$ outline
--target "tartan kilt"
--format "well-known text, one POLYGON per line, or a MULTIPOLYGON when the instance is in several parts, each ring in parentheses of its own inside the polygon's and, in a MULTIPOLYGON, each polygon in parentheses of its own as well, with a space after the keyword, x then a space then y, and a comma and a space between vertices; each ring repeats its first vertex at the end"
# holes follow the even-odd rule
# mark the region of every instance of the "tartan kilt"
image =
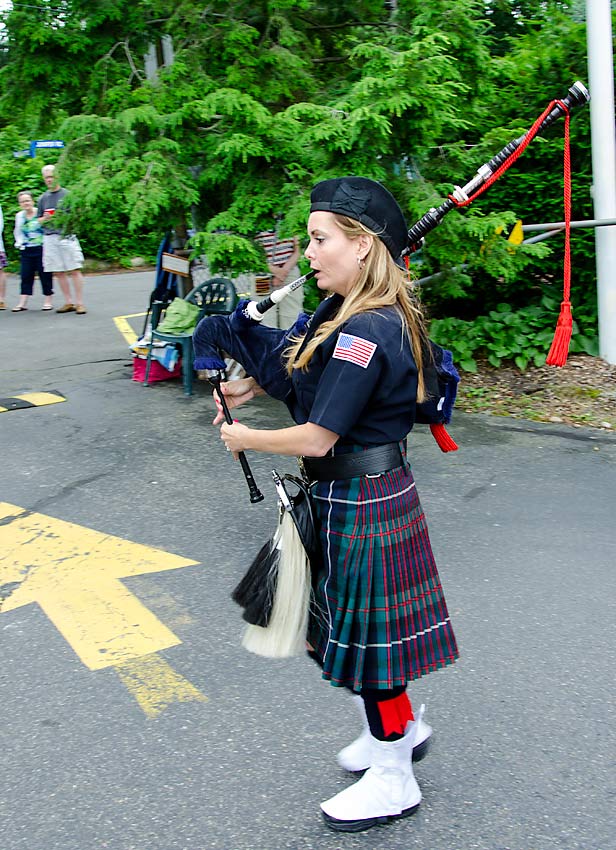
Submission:
POLYGON ((345 686, 358 693, 362 688, 391 689, 452 663, 459 655, 429 538, 427 525, 410 468, 406 465, 375 477, 359 477, 344 481, 318 482, 313 488, 313 498, 319 520, 324 564, 313 583, 314 595, 308 627, 308 640, 323 665, 323 677, 336 686, 345 686))

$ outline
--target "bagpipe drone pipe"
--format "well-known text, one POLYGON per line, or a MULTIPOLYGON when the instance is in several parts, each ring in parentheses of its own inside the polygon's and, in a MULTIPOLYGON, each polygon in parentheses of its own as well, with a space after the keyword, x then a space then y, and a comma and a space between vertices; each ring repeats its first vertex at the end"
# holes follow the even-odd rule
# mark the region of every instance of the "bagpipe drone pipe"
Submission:
POLYGON ((463 186, 455 186, 445 202, 438 207, 430 209, 408 232, 407 256, 420 248, 426 235, 439 224, 447 213, 453 209, 468 206, 494 183, 513 165, 533 139, 560 118, 565 118, 564 149, 564 197, 565 243, 563 299, 553 341, 546 359, 548 365, 563 366, 566 361, 572 330, 572 312, 570 300, 570 283, 571 267, 570 244, 571 214, 571 169, 569 145, 569 129, 570 113, 573 108, 587 104, 590 100, 590 93, 580 81, 576 81, 563 99, 551 101, 527 132, 509 143, 490 160, 479 168, 473 178, 463 186))
MULTIPOLYGON (((302 652, 310 601, 311 577, 319 567, 320 550, 314 513, 307 484, 292 476, 280 476, 272 472, 279 499, 279 517, 277 530, 259 553, 232 596, 244 609, 244 617, 249 623, 242 643, 247 649, 271 657, 281 657, 302 652)), ((259 301, 241 301, 230 316, 206 316, 199 324, 193 337, 196 369, 206 371, 216 388, 227 423, 233 422, 219 386, 225 374, 225 354, 237 361, 268 395, 283 401, 291 390, 291 381, 284 364, 282 355, 291 338, 306 333, 309 317, 303 313, 292 328, 284 331, 264 326, 260 322, 266 312, 315 275, 310 272, 259 301)), ((550 365, 564 365, 571 334, 571 306, 569 300, 570 169, 568 151, 568 131, 570 110, 589 101, 589 94, 581 82, 575 82, 563 100, 552 100, 527 133, 509 143, 488 162, 480 167, 473 178, 462 187, 456 186, 444 203, 430 210, 408 230, 408 243, 402 258, 418 250, 426 237, 452 209, 466 206, 486 190, 514 163, 533 138, 561 117, 565 117, 565 229, 566 235, 564 296, 555 336, 547 361, 550 365)), ((428 399, 416 406, 415 422, 428 424, 442 451, 456 450, 457 446, 445 429, 451 417, 459 379, 450 352, 431 341, 423 370, 428 399)), ((244 456, 240 452, 240 462, 250 490, 251 503, 262 500, 244 456)))

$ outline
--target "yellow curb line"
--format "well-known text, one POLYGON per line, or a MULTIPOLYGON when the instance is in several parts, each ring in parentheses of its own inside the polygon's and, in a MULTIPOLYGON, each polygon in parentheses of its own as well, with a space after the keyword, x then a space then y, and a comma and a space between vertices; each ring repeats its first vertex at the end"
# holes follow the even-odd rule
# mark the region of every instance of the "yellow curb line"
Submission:
POLYGON ((133 318, 139 318, 145 316, 147 312, 140 312, 142 313, 132 314, 122 316, 114 317, 113 321, 119 331, 126 341, 129 347, 135 342, 137 341, 138 337, 127 320, 133 318))

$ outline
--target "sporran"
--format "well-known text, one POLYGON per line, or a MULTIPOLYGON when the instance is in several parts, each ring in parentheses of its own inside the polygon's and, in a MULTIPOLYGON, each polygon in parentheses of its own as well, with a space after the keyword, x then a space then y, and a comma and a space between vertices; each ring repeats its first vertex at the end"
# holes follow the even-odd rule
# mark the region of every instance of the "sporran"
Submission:
POLYGON ((244 576, 232 593, 232 599, 244 609, 243 618, 249 623, 241 643, 247 650, 266 657, 288 657, 299 654, 304 650, 310 605, 313 575, 320 563, 320 544, 314 511, 308 486, 300 479, 290 475, 281 477, 274 471, 273 476, 279 498, 279 512, 278 525, 271 539, 262 547, 244 576), (297 490, 292 496, 285 485, 292 485, 297 490))

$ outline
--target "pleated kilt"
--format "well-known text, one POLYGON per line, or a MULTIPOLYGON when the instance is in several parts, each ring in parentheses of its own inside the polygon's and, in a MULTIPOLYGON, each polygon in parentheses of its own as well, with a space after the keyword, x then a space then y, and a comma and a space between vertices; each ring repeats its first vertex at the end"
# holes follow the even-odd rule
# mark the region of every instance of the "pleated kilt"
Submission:
POLYGON ((345 686, 358 693, 362 688, 391 689, 452 663, 459 655, 429 538, 427 526, 410 469, 405 466, 377 476, 330 482, 318 482, 313 488, 314 501, 319 519, 324 565, 317 577, 307 639, 323 663, 323 676, 337 686, 345 686))

